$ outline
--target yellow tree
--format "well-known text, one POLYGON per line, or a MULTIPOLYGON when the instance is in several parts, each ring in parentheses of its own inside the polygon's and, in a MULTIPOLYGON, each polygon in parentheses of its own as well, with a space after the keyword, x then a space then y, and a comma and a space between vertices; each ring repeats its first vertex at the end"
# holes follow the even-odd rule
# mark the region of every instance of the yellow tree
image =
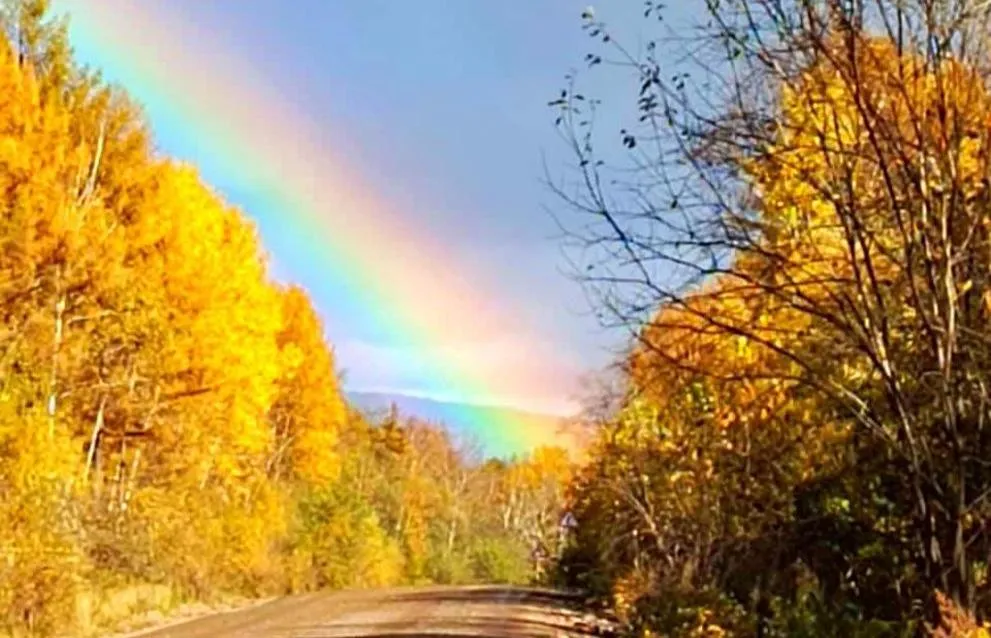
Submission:
POLYGON ((347 418, 346 407, 340 390, 332 353, 327 344, 321 323, 307 296, 300 288, 289 288, 282 293, 282 328, 278 336, 282 365, 278 387, 279 395, 269 414, 274 431, 275 449, 269 463, 269 472, 276 481, 281 477, 294 477, 312 484, 325 485, 337 478, 339 473, 338 438, 347 418))
POLYGON ((560 125, 579 162, 580 189, 558 186, 558 192, 584 219, 575 228, 584 256, 592 258, 583 274, 610 319, 633 328, 651 323, 659 306, 695 315, 701 326, 782 358, 785 374, 827 405, 842 407, 861 443, 873 445, 877 476, 908 527, 897 532, 906 547, 925 587, 944 589, 963 606, 974 607, 978 586, 973 567, 987 555, 988 478, 980 460, 989 444, 982 425, 987 418, 987 227, 989 123, 987 13, 971 3, 736 0, 710 4, 685 68, 660 39, 633 55, 607 27, 589 14, 586 28, 637 74, 639 123, 622 131, 631 165, 621 167, 600 161, 588 112, 589 97, 569 88, 554 102, 560 125), (755 315, 741 320, 732 303, 696 311, 693 298, 711 293, 714 278, 723 297, 752 297, 755 315))
POLYGON ((279 358, 277 336, 281 327, 281 304, 277 290, 269 283, 255 233, 238 212, 225 206, 199 180, 190 168, 164 167, 157 197, 148 204, 155 207, 162 236, 146 259, 147 276, 155 277, 160 289, 158 296, 167 330, 154 372, 160 384, 160 400, 170 407, 174 423, 196 425, 182 429, 181 438, 166 443, 177 454, 172 460, 196 465, 199 484, 261 474, 273 440, 266 415, 276 399, 279 358), (198 449, 204 456, 197 458, 193 451, 198 449))
MULTIPOLYGON (((88 143, 75 134, 74 115, 59 98, 56 66, 68 60, 66 49, 53 49, 48 39, 50 64, 27 63, 6 46, 0 53, 0 82, 4 86, 0 107, 0 171, 6 215, 0 229, 3 245, 0 261, 0 293, 4 302, 0 371, 5 412, 3 436, 9 456, 4 459, 1 481, 12 516, 3 527, 15 533, 14 547, 24 543, 5 581, 16 589, 42 596, 71 594, 73 569, 65 564, 60 576, 34 587, 17 579, 31 569, 32 543, 53 553, 41 558, 54 567, 80 549, 73 539, 79 524, 75 485, 80 470, 78 410, 63 403, 80 388, 82 370, 90 364, 84 355, 86 325, 101 307, 99 278, 121 266, 122 251, 109 212, 95 193, 95 180, 100 170, 102 138, 88 143)), ((58 601, 20 598, 3 605, 34 623, 44 612, 59 609, 58 601)), ((46 37, 43 30, 33 33, 20 51, 30 50, 46 37)), ((30 15, 20 25, 31 27, 30 15)))

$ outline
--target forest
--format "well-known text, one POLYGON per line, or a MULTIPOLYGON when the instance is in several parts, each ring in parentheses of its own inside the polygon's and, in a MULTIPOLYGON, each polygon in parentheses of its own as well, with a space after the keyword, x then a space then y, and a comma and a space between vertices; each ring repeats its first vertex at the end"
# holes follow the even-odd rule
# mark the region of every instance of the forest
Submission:
POLYGON ((991 4, 966 0, 714 0, 696 3, 643 3, 641 33, 586 10, 582 24, 591 44, 582 70, 571 73, 549 106, 574 163, 561 178, 549 179, 585 284, 606 324, 629 330, 633 343, 616 372, 618 390, 601 402, 595 443, 570 486, 566 503, 576 522, 557 567, 559 581, 593 592, 642 636, 987 636, 991 604, 991 394, 991 186, 991 4), (601 77, 627 80, 628 91, 598 92, 601 77))
POLYGON ((511 461, 486 460, 441 427, 392 413, 372 420, 346 402, 321 321, 304 291, 271 280, 257 233, 245 215, 225 203, 189 166, 157 154, 147 122, 126 93, 74 62, 64 23, 52 19, 47 0, 4 0, 1 20, 10 47, 0 47, 0 366, 0 634, 81 635, 108 629, 151 606, 162 613, 185 601, 214 601, 233 595, 254 598, 320 589, 429 583, 526 582, 553 555, 563 484, 570 465, 564 450, 547 448, 511 461))

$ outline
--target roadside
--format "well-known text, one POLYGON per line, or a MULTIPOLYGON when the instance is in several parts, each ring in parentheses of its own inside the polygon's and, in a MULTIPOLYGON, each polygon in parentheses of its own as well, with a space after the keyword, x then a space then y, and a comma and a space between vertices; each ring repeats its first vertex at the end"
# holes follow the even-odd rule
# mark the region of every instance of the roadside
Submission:
MULTIPOLYGON (((195 601, 183 602, 175 604, 163 603, 147 595, 145 599, 138 598, 139 610, 126 610, 118 613, 117 617, 100 621, 89 620, 86 624, 85 635, 103 638, 137 638, 149 633, 202 618, 245 611, 277 599, 277 597, 251 598, 240 596, 225 596, 213 602, 195 601)), ((134 597, 132 590, 123 590, 122 594, 134 597)), ((114 606, 112 601, 108 606, 114 606)))

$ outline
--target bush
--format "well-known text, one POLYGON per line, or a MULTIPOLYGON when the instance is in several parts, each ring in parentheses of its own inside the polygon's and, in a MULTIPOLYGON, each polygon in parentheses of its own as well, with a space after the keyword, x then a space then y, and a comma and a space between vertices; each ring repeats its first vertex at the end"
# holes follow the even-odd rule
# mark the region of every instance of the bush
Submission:
POLYGON ((291 543, 293 580, 307 589, 322 588, 370 587, 393 585, 401 580, 403 560, 399 546, 383 530, 374 511, 366 502, 349 492, 328 489, 304 497, 299 506, 299 527, 291 543))
POLYGON ((476 580, 489 583, 523 584, 529 581, 531 574, 529 559, 521 543, 514 542, 510 539, 496 538, 490 538, 479 541, 470 548, 470 561, 472 571, 476 580))
POLYGON ((627 623, 633 634, 639 636, 663 636, 673 638, 692 638, 745 637, 755 635, 755 624, 753 619, 736 603, 717 591, 687 589, 681 590, 656 591, 643 595, 632 604, 627 623))
POLYGON ((939 619, 937 626, 933 627, 927 627, 927 634, 932 638, 991 638, 991 625, 985 624, 979 625, 972 615, 959 607, 951 599, 941 592, 936 592, 934 597, 939 619))
POLYGON ((0 505, 0 627, 10 632, 25 629, 39 635, 48 635, 63 627, 75 625, 74 601, 82 585, 82 575, 86 572, 87 564, 77 542, 58 522, 52 503, 57 502, 42 490, 0 505))
POLYGON ((777 599, 772 602, 773 615, 769 622, 767 634, 774 637, 791 638, 825 638, 833 636, 843 636, 847 638, 907 638, 917 635, 915 623, 908 621, 886 621, 878 619, 867 619, 862 616, 861 610, 851 605, 838 609, 833 608, 826 604, 819 594, 810 594, 795 601, 777 599))
POLYGON ((475 575, 473 571, 472 557, 463 551, 443 551, 433 554, 428 561, 427 574, 434 583, 450 585, 461 585, 475 582, 475 575))

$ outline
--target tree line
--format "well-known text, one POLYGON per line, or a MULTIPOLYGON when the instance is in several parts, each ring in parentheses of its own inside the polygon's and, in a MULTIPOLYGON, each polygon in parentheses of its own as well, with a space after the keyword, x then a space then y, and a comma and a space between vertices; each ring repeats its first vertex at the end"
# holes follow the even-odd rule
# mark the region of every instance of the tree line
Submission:
POLYGON ((64 22, 53 19, 46 0, 3 0, 0 18, 7 46, 0 47, 0 395, 0 632, 81 633, 135 611, 112 609, 122 592, 148 586, 168 589, 171 601, 216 599, 229 594, 260 596, 318 589, 407 583, 526 582, 542 569, 557 540, 557 516, 568 459, 563 450, 545 448, 509 461, 485 460, 437 425, 394 414, 377 419, 354 410, 341 391, 332 348, 326 343, 320 319, 303 289, 273 282, 253 224, 202 181, 195 168, 159 154, 140 109, 128 95, 73 59, 64 22))

